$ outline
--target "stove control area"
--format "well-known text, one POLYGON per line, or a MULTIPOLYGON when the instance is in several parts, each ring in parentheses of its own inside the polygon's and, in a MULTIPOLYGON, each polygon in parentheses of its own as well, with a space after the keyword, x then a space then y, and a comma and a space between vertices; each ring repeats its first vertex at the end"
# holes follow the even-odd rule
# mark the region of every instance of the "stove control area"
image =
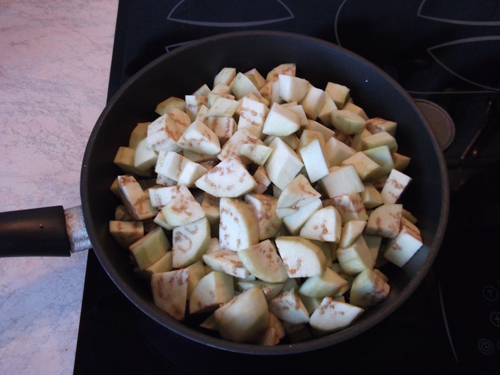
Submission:
POLYGON ((498 181, 498 167, 484 170, 476 169, 472 175, 462 181, 459 189, 452 192, 448 230, 434 267, 439 279, 441 305, 444 323, 447 329, 448 338, 457 363, 470 371, 483 369, 485 371, 500 367, 500 282, 498 248, 500 234, 497 229, 500 222, 498 213, 499 201, 494 195, 495 186, 494 181, 498 181))

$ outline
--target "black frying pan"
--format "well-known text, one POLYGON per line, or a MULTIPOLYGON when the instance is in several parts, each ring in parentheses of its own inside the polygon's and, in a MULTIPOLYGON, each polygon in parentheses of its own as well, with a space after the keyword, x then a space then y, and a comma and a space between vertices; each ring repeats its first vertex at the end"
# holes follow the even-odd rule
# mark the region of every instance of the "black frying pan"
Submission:
MULTIPOLYGON (((152 319, 169 329, 185 337, 210 346, 234 352, 269 355, 299 353, 330 346, 362 333, 388 316, 410 296, 424 278, 435 258, 444 235, 447 219, 449 200, 448 182, 444 158, 430 127, 410 96, 392 79, 375 66, 362 58, 342 48, 314 38, 279 32, 238 32, 208 38, 177 49, 157 59, 137 73, 118 91, 105 108, 91 134, 84 157, 81 178, 81 193, 83 214, 90 241, 103 267, 120 290, 141 310, 152 319), (269 347, 232 343, 201 331, 194 324, 177 322, 158 309, 153 303, 149 285, 135 275, 126 252, 119 247, 108 231, 108 223, 114 216, 115 207, 121 202, 109 190, 115 177, 122 173, 112 162, 119 146, 127 145, 130 133, 138 122, 151 121, 158 116, 154 112, 156 104, 173 95, 180 97, 195 90, 205 83, 210 84, 222 67, 229 66, 243 72, 255 67, 263 74, 280 64, 290 62, 297 63, 297 76, 308 79, 315 87, 324 88, 329 80, 349 87, 355 103, 363 108, 369 117, 379 116, 398 122, 397 138, 400 152, 413 158, 406 172, 414 179, 402 200, 405 206, 417 218, 425 246, 401 269, 391 265, 383 269, 390 279, 391 291, 387 299, 364 313, 356 323, 344 330, 305 342, 269 347)), ((66 253, 67 240, 62 232, 61 238, 50 245, 66 253)), ((30 225, 39 232, 43 229, 38 225, 44 218, 36 218, 30 225)), ((1 218, 0 223, 5 229, 8 220, 1 218)), ((62 208, 58 208, 53 214, 60 217, 62 208)), ((16 217, 22 213, 11 213, 16 217)))

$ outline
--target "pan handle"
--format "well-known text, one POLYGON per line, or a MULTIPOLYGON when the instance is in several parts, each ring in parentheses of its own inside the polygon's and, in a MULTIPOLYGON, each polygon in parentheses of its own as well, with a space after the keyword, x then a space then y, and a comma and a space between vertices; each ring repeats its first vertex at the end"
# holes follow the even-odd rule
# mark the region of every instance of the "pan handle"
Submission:
POLYGON ((80 206, 65 210, 61 206, 39 208, 0 213, 0 257, 43 256, 70 256, 72 252, 91 248, 86 231, 80 206))

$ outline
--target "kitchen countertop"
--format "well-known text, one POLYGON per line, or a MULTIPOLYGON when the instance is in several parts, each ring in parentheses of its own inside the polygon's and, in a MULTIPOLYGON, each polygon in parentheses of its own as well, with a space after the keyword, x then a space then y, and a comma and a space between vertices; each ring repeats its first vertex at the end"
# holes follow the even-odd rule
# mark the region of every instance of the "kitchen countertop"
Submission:
MULTIPOLYGON (((80 205, 79 185, 81 164, 88 137, 106 102, 118 0, 55 0, 22 1, 4 0, 0 4, 0 174, 0 212, 59 205, 68 208, 80 205)), ((0 258, 0 374, 69 374, 73 371, 87 257, 86 250, 67 258, 0 258)))

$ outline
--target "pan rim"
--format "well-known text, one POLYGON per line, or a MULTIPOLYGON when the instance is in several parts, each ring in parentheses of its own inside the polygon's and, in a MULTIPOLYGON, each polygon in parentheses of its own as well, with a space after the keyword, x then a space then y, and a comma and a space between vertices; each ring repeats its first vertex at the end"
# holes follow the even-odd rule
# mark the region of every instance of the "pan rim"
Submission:
POLYGON ((341 342, 358 335, 380 322, 395 311, 413 292, 422 281, 428 272, 436 257, 443 239, 448 218, 449 204, 449 191, 447 171, 444 156, 433 133, 427 121, 408 93, 390 76, 372 63, 364 58, 342 47, 317 38, 288 32, 270 31, 242 31, 221 34, 204 38, 178 48, 155 59, 129 78, 111 98, 96 122, 88 141, 84 156, 81 174, 80 192, 82 200, 82 207, 86 224, 92 244, 96 250, 96 254, 105 271, 113 281, 121 292, 137 307, 147 315, 161 325, 174 332, 197 342, 215 348, 238 353, 261 355, 281 355, 305 352, 327 347, 341 342), (89 179, 87 165, 91 154, 92 146, 107 115, 120 96, 140 77, 151 68, 176 55, 197 47, 201 44, 205 44, 229 38, 238 38, 247 36, 268 36, 304 39, 314 43, 320 43, 330 48, 334 48, 353 59, 358 60, 366 66, 374 70, 398 90, 420 118, 432 140, 434 151, 437 156, 443 183, 441 189, 443 200, 440 213, 439 224, 435 236, 429 249, 429 255, 420 270, 399 294, 392 303, 366 320, 332 335, 323 336, 309 341, 271 347, 265 347, 256 345, 235 343, 206 335, 168 317, 148 305, 143 303, 143 299, 132 290, 113 266, 100 247, 96 230, 90 221, 92 215, 89 203, 88 189, 89 179))

